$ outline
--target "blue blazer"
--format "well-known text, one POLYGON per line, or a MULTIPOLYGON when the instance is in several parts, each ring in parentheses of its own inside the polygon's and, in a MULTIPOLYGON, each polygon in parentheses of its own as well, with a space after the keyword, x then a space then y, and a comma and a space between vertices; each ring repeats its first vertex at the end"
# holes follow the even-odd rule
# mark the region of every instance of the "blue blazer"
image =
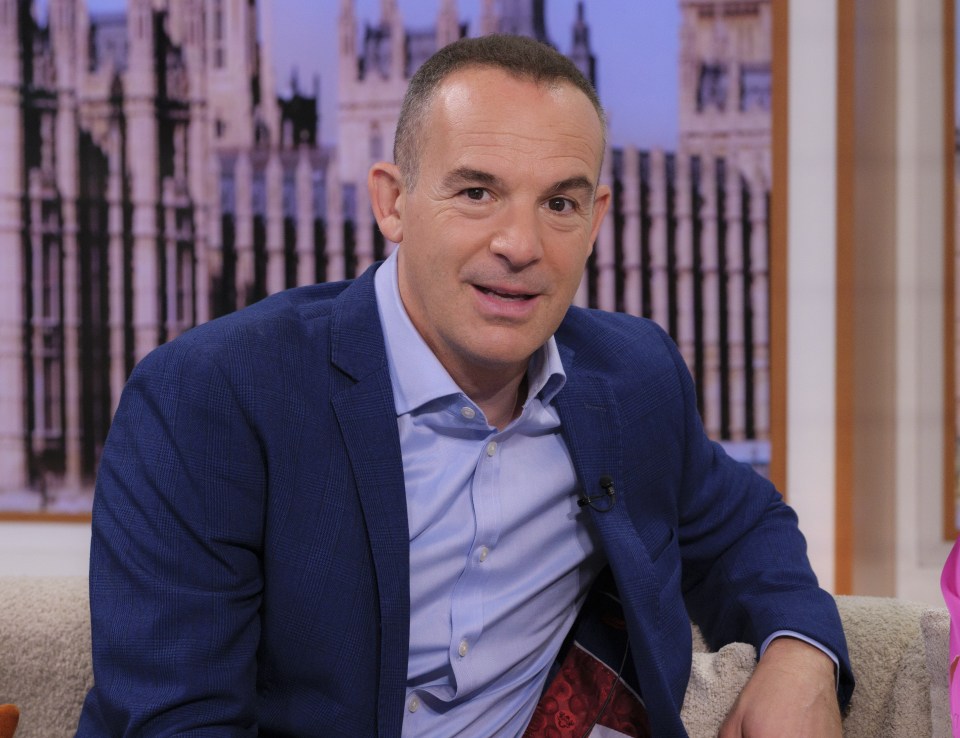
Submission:
MULTIPOLYGON (((294 289, 192 330, 153 352, 134 370, 117 410, 100 465, 94 506, 90 580, 95 684, 85 702, 77 735, 399 737, 404 707, 409 622, 407 513, 397 424, 371 270, 353 282, 294 289)), ((703 435, 687 366, 668 337, 653 323, 629 316, 571 308, 556 335, 568 382, 556 398, 565 440, 584 491, 598 494, 600 475, 611 475, 619 498, 610 512, 588 512, 600 535, 624 608, 636 674, 656 736, 685 736, 679 713, 691 665, 691 616, 715 648, 734 639, 758 644, 774 630, 789 629, 811 636, 833 650, 841 660, 841 700, 846 702, 853 684, 841 625, 832 597, 817 587, 794 515, 769 483, 729 458, 703 435)))

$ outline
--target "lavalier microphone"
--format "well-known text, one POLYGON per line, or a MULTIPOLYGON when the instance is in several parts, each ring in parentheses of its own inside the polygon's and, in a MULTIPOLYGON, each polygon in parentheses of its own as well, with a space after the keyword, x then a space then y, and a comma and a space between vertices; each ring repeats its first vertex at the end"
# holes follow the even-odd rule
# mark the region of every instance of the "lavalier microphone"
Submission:
POLYGON ((588 505, 595 510, 599 512, 608 512, 614 505, 616 500, 613 479, 609 474, 602 474, 599 479, 599 485, 603 491, 602 494, 591 496, 581 493, 577 503, 580 508, 584 507, 588 505), (601 500, 600 504, 594 503, 601 500))

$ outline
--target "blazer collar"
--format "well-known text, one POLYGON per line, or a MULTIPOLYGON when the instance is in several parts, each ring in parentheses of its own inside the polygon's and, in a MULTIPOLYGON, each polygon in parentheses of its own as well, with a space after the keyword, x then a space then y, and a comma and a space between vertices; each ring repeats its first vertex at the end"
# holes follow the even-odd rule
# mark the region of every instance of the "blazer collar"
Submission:
POLYGON ((622 449, 621 426, 617 404, 607 377, 577 368, 576 351, 569 343, 557 343, 567 380, 555 399, 562 423, 562 434, 567 444, 575 468, 587 496, 601 494, 600 478, 606 474, 613 480, 615 491, 622 476, 622 449))
POLYGON ((353 282, 336 298, 333 309, 331 328, 331 362, 348 376, 358 381, 387 367, 383 335, 377 307, 374 286, 374 275, 380 264, 376 263, 353 282))

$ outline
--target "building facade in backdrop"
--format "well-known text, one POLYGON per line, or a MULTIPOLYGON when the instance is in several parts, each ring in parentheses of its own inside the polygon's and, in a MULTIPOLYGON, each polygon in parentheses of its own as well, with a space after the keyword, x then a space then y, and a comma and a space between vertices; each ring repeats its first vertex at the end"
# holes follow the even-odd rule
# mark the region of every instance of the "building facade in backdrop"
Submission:
MULTIPOLYGON (((581 2, 567 44, 547 37, 544 0, 484 0, 475 25, 461 21, 455 0, 442 0, 434 29, 408 30, 397 0, 382 0, 379 20, 360 22, 352 0, 342 0, 339 9, 338 145, 318 144, 318 86, 304 92, 294 79, 290 97, 279 97, 272 73, 268 5, 251 0, 128 0, 126 13, 90 16, 83 0, 50 0, 46 22, 38 21, 29 0, 0 0, 0 400, 0 510, 83 512, 89 509, 92 482, 111 416, 130 370, 150 349, 200 323, 292 286, 353 277, 389 251, 373 220, 366 194, 366 174, 371 162, 389 157, 400 104, 410 74, 437 48, 460 37, 500 31, 533 36, 560 47, 593 80, 597 62, 590 42, 589 3, 581 2)), ((677 151, 609 150, 602 175, 616 195, 576 301, 580 304, 645 315, 659 321, 676 340, 696 379, 706 429, 751 461, 765 462, 768 430, 768 226, 770 167, 770 0, 681 0, 679 145, 677 151)))

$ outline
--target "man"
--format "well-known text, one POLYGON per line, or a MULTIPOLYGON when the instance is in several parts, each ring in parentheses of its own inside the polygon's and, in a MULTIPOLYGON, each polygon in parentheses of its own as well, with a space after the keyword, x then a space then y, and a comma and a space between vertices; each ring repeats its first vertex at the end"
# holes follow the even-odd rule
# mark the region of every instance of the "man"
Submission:
MULTIPOLYGON (((146 358, 130 378, 104 451, 95 503, 91 577, 95 678, 80 724, 80 735, 517 736, 525 732, 590 588, 609 565, 626 621, 631 663, 620 665, 644 701, 653 736, 684 736, 679 711, 690 668, 690 615, 715 646, 737 638, 765 647, 756 671, 724 725, 722 736, 840 736, 837 676, 844 701, 853 687, 842 631, 831 596, 817 588, 794 516, 768 483, 729 459, 704 437, 685 364, 661 329, 638 318, 569 308, 612 193, 598 181, 605 142, 603 115, 593 90, 565 57, 529 39, 496 36, 458 42, 437 53, 412 79, 396 134, 395 163, 374 164, 368 181, 376 222, 398 250, 354 282, 293 290, 190 332, 146 358)), ((565 728, 586 736, 590 721, 565 728)))

